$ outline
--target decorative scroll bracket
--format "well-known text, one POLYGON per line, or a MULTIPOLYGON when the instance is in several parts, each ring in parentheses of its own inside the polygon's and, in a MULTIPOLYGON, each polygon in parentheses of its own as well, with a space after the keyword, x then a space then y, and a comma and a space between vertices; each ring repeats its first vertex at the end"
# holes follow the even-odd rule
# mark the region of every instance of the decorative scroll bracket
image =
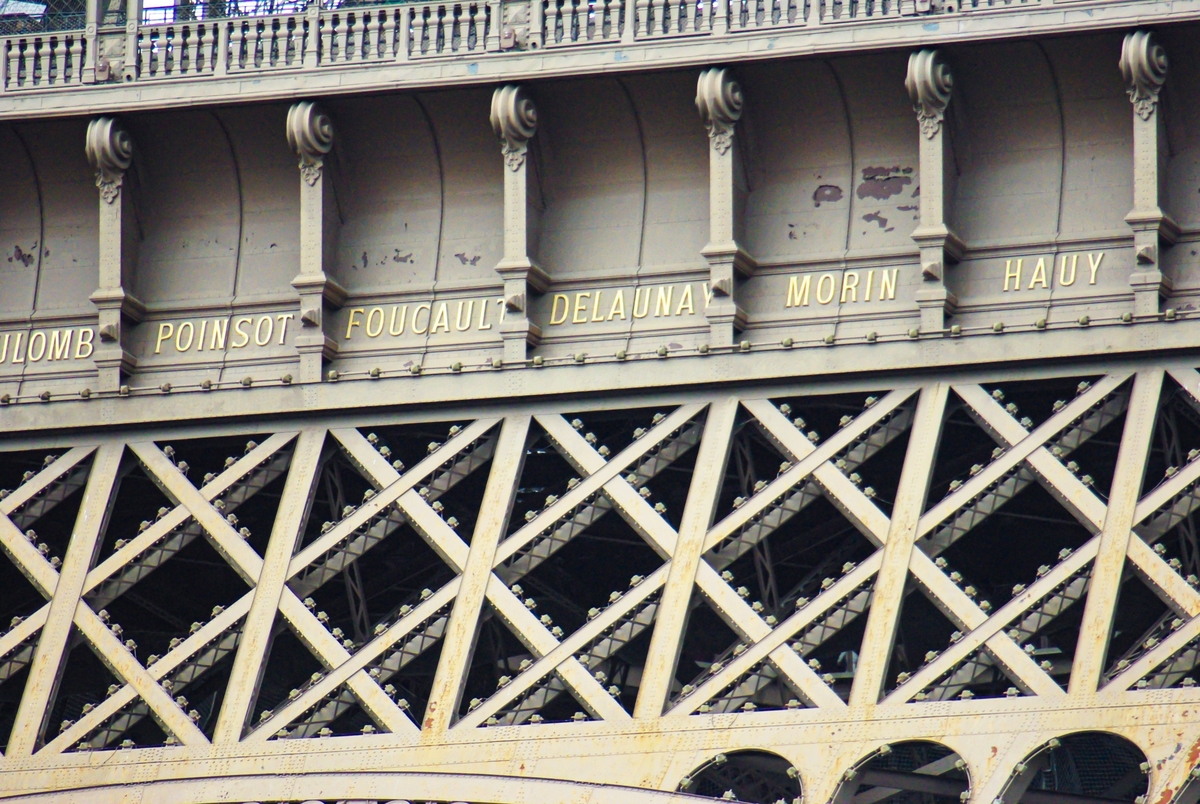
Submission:
POLYGON ((98 310, 99 343, 95 347, 93 361, 97 369, 100 391, 117 391, 124 377, 131 373, 137 361, 126 346, 126 323, 136 324, 145 317, 145 306, 128 291, 137 259, 138 237, 134 206, 124 179, 132 165, 134 146, 132 137, 118 119, 105 116, 90 120, 85 137, 85 153, 95 173, 96 185, 99 191, 99 285, 89 298, 98 310))
POLYGON ((965 245, 951 228, 949 219, 953 206, 956 177, 951 140, 945 123, 947 110, 952 96, 953 80, 950 69, 940 50, 925 48, 910 55, 905 83, 919 126, 920 196, 920 223, 911 236, 920 248, 920 261, 924 283, 915 295, 921 318, 920 329, 927 332, 944 332, 946 317, 955 313, 957 300, 946 288, 944 279, 945 265, 961 260, 965 245))
POLYGON ((1152 32, 1135 30, 1127 35, 1123 43, 1119 65, 1133 109, 1134 147, 1134 207, 1125 219, 1134 231, 1135 261, 1129 280, 1134 293, 1134 316, 1158 317, 1161 313, 1162 300, 1170 296, 1173 288, 1171 279, 1161 271, 1160 247, 1172 245, 1179 238, 1179 227, 1162 208, 1163 195, 1162 186, 1168 159, 1164 121, 1159 96, 1167 78, 1168 60, 1165 50, 1152 32))
POLYGON ((300 357, 300 382, 318 382, 322 381, 324 362, 332 359, 338 352, 337 342, 326 332, 325 308, 339 309, 346 300, 346 291, 325 273, 326 254, 334 254, 339 226, 332 181, 326 169, 326 162, 331 153, 334 141, 334 128, 332 118, 314 101, 301 101, 292 106, 287 115, 286 133, 289 146, 298 156, 301 181, 301 271, 291 284, 300 294, 300 330, 295 341, 300 357))
POLYGON ((548 275, 530 258, 537 222, 537 207, 532 202, 528 177, 529 165, 529 142, 537 134, 537 108, 523 86, 511 84, 496 88, 493 95, 490 118, 493 130, 500 142, 506 168, 504 172, 504 256, 495 268, 503 279, 505 314, 500 326, 504 351, 503 360, 522 362, 528 357, 528 349, 537 346, 541 339, 541 330, 528 318, 528 296, 530 292, 541 293, 548 287, 548 275))
POLYGON ((755 261, 740 245, 746 193, 744 180, 739 181, 743 169, 738 151, 734 148, 737 122, 743 117, 744 97, 741 86, 728 68, 714 67, 701 71, 697 86, 696 107, 710 139, 710 238, 701 253, 709 264, 712 298, 706 308, 712 346, 731 346, 746 323, 746 314, 736 302, 737 276, 751 276, 757 266, 755 261))

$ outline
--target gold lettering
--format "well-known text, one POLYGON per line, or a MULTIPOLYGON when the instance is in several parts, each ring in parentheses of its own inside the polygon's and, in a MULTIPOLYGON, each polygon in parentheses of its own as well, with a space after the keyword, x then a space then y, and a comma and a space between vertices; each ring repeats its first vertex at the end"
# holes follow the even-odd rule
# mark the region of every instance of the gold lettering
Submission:
POLYGON ((448 320, 448 310, 445 302, 440 302, 433 324, 430 329, 430 334, 438 333, 440 327, 443 332, 450 332, 450 328, 448 320))
MULTIPOLYGON (((489 330, 492 328, 490 324, 485 325, 486 311, 488 307, 488 304, 486 300, 481 300, 480 313, 478 328, 480 330, 489 330)), ((503 300, 499 301, 503 304, 503 300)))
POLYGON ((588 315, 588 311, 586 307, 583 303, 585 299, 590 299, 590 293, 584 292, 576 293, 571 323, 578 324, 587 323, 588 315), (583 315, 582 319, 580 316, 581 312, 583 315))
MULTIPOLYGON (((274 321, 272 317, 268 315, 259 319, 255 326, 254 340, 256 345, 261 347, 269 344, 273 337, 274 321), (267 329, 265 337, 261 337, 262 331, 262 325, 267 323, 267 329)), ((382 311, 381 313, 381 327, 382 325, 382 311)))
POLYGON ((204 351, 204 342, 207 326, 207 320, 202 320, 197 346, 197 351, 204 351))
POLYGON ((46 350, 46 337, 44 331, 35 331, 31 336, 29 341, 28 354, 29 362, 32 363, 40 361, 44 355, 46 350), (40 336, 40 346, 36 358, 34 355, 35 342, 37 342, 40 336))
POLYGON ((1040 282, 1042 289, 1048 288, 1045 260, 1044 258, 1039 258, 1027 289, 1033 289, 1035 284, 1040 282))
POLYGON ((3 347, 0 351, 0 363, 2 363, 7 357, 8 348, 11 335, 11 333, 4 333, 3 347))
MULTIPOLYGON (((79 331, 79 335, 77 339, 75 354, 75 358, 80 359, 90 357, 93 352, 93 346, 94 332, 90 327, 79 331), (85 346, 87 350, 86 354, 82 352, 85 346)), ((0 362, 3 362, 3 355, 0 353, 0 362)), ((6 340, 5 348, 7 348, 7 335, 6 340)))
POLYGON ((162 342, 171 338, 174 333, 174 325, 169 322, 162 322, 159 326, 156 346, 154 354, 159 354, 162 342))
POLYGON ((710 288, 709 284, 706 282, 702 283, 702 287, 705 297, 705 309, 707 309, 711 303, 713 296, 713 292, 710 288))
POLYGON ((228 330, 229 319, 218 319, 213 322, 213 329, 209 344, 209 350, 224 350, 226 347, 226 338, 228 330))
POLYGON ((652 292, 652 288, 636 288, 632 314, 634 319, 639 319, 644 318, 648 315, 651 296, 652 292), (641 293, 645 289, 645 303, 641 304, 641 293), (639 313, 639 303, 641 308, 639 313))
POLYGON ((189 321, 181 324, 177 329, 175 340, 175 347, 177 352, 185 352, 190 348, 193 342, 195 334, 195 329, 193 323, 189 321), (186 346, 182 342, 182 337, 185 327, 187 328, 188 336, 186 346))
POLYGON ((235 335, 241 337, 240 342, 236 340, 231 341, 231 348, 237 349, 245 347, 249 342, 249 333, 243 328, 252 321, 252 317, 242 317, 237 319, 233 329, 235 335))
POLYGON ((895 296, 898 279, 898 268, 882 271, 879 298, 880 301, 887 300, 894 300, 895 296))
POLYGON ((426 334, 429 330, 429 325, 432 312, 432 307, 431 303, 423 303, 417 305, 414 310, 414 314, 411 325, 413 334, 422 335, 426 334), (427 321, 425 326, 419 330, 417 327, 417 318, 423 307, 427 315, 427 321))
POLYGON ((610 321, 619 315, 621 320, 627 320, 625 309, 625 291, 622 289, 617 292, 609 311, 606 320, 610 321))
POLYGON ((474 300, 467 300, 465 323, 463 314, 464 302, 460 300, 457 306, 456 315, 455 330, 459 332, 467 331, 470 327, 473 314, 474 300))
POLYGON ((14 351, 12 363, 15 364, 21 364, 25 362, 24 356, 19 354, 24 334, 23 332, 17 332, 14 347, 14 351))
POLYGON ((1012 269, 1012 260, 1006 260, 1006 264, 1004 282, 1004 292, 1008 292, 1009 288, 1009 280, 1014 279, 1013 290, 1020 290, 1021 275, 1023 259, 1017 259, 1015 273, 1012 269))
POLYGON ((875 270, 870 268, 867 273, 867 282, 865 292, 864 301, 870 302, 871 300, 872 287, 875 270))
POLYGON ((859 279, 858 271, 846 271, 843 275, 843 281, 840 300, 841 305, 847 303, 847 293, 850 293, 852 302, 857 302, 857 290, 859 279))
POLYGON ((1094 262, 1093 261, 1091 252, 1088 254, 1088 258, 1090 271, 1090 279, 1089 284, 1093 285, 1096 284, 1096 274, 1104 255, 1104 252, 1100 252, 1094 262))
POLYGON ((407 305, 401 306, 393 305, 389 322, 389 335, 395 337, 403 334, 405 326, 405 321, 407 317, 407 305), (400 318, 399 329, 396 328, 396 316, 398 308, 400 311, 400 318))
MULTIPOLYGON (((294 314, 282 314, 276 316, 276 320, 279 322, 280 334, 279 345, 284 346, 287 332, 286 323, 294 318, 294 314)), ((201 335, 201 341, 203 338, 203 332, 201 335)))
POLYGON ((594 304, 592 310, 591 322, 604 322, 604 315, 601 308, 602 296, 603 291, 596 291, 594 304))
POLYGON ((1068 281, 1066 272, 1068 255, 1062 255, 1060 266, 1058 284, 1061 286, 1069 286, 1073 285, 1076 279, 1076 273, 1079 254, 1071 255, 1071 273, 1068 281))
POLYGON ((830 303, 834 297, 836 286, 836 280, 833 274, 827 273, 821 276, 818 281, 816 293, 817 302, 823 305, 830 303), (828 280, 828 292, 823 291, 828 280))
POLYGON ((382 334, 384 323, 384 313, 381 307, 374 307, 367 313, 364 331, 368 338, 375 338, 382 334), (373 320, 378 313, 378 320, 377 325, 373 325, 373 320))
POLYGON ((671 316, 671 305, 674 285, 659 286, 655 308, 654 317, 671 316))
POLYGON ((49 344, 49 353, 46 359, 55 361, 69 359, 70 345, 73 330, 69 329, 57 330, 51 332, 49 344))
POLYGON ((810 293, 811 279, 811 275, 806 274, 798 284, 796 276, 790 277, 785 306, 786 308, 804 306, 808 306, 810 293))
POLYGON ((691 283, 684 285, 684 291, 675 312, 676 317, 681 315, 686 306, 689 316, 695 313, 693 302, 693 293, 691 283))
POLYGON ((550 325, 555 326, 565 323, 570 309, 570 303, 568 297, 564 294, 555 294, 553 298, 552 311, 550 325), (560 301, 563 305, 560 316, 559 307, 560 301))
POLYGON ((347 340, 351 339, 352 329, 357 326, 361 326, 360 322, 356 321, 356 315, 361 315, 365 314, 365 308, 354 308, 349 311, 349 316, 345 339, 347 340))

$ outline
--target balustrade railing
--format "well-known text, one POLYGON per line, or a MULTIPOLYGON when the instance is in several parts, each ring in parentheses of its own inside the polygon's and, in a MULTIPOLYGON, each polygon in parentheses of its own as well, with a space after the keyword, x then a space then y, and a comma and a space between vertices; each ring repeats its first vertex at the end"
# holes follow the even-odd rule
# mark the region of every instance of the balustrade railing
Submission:
POLYGON ((85 45, 84 36, 81 32, 70 32, 33 34, 0 40, 0 53, 3 57, 0 67, 3 72, 3 85, 5 89, 30 89, 81 84, 85 45))
MULTIPOLYGON (((315 69, 387 62, 501 54, 502 0, 432 0, 377 6, 304 7, 300 0, 197 0, 156 15, 163 21, 145 22, 126 39, 137 66, 125 66, 119 77, 127 81, 216 76, 286 69, 315 69)), ((898 18, 1025 9, 1051 0, 533 0, 530 37, 547 49, 617 43, 631 43, 697 36, 732 36, 773 30, 891 20, 898 18)), ((89 53, 97 53, 97 36, 79 31, 27 32, 0 38, 0 87, 7 92, 75 86, 92 79, 92 68, 84 69, 89 53)), ((127 34, 113 30, 100 32, 100 37, 127 34)), ((506 35, 506 48, 513 46, 512 33, 506 35)), ((96 64, 97 78, 106 80, 96 64)))

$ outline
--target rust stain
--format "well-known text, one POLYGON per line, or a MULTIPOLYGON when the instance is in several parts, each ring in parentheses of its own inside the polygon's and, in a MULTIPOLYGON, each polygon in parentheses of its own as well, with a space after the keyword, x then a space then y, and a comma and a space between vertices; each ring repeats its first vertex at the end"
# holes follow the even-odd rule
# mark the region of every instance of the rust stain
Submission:
POLYGON ((816 207, 820 207, 822 202, 828 202, 833 203, 842 199, 844 194, 842 188, 834 185, 821 185, 815 189, 813 196, 813 200, 816 207))
POLYGON ((912 184, 913 178, 906 173, 911 173, 911 168, 902 169, 898 166, 892 167, 867 167, 862 170, 862 182, 856 190, 856 194, 859 199, 873 198, 879 200, 885 200, 902 192, 905 187, 912 184))
POLYGON ((996 746, 992 746, 991 749, 991 757, 994 758, 997 756, 998 750, 996 746))
POLYGON ((1165 788, 1162 795, 1154 804, 1169 804, 1169 803, 1173 797, 1174 791, 1172 788, 1165 788))

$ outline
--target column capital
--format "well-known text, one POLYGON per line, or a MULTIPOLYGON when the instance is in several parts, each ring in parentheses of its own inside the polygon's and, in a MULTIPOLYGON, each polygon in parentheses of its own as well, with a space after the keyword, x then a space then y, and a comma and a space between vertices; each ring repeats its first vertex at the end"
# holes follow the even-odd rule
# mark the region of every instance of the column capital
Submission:
POLYGON ((494 132, 502 144, 502 152, 510 170, 516 171, 524 164, 529 141, 536 133, 538 117, 535 105, 523 86, 514 84, 497 87, 494 93, 491 106, 490 119, 494 132))
POLYGON ((923 134, 928 139, 932 139, 939 131, 951 98, 953 79, 949 67, 939 49, 925 48, 910 55, 905 83, 923 134))
POLYGON ((723 156, 731 147, 735 127, 743 112, 744 98, 742 87, 728 68, 714 67, 704 70, 699 77, 697 87, 696 105, 714 149, 723 156))
POLYGON ((333 145, 334 131, 332 118, 320 105, 312 101, 301 101, 296 103, 289 109, 286 126, 288 144, 299 157, 299 165, 304 181, 310 186, 315 185, 323 170, 324 158, 330 151, 333 145))
POLYGON ((1139 30, 1127 34, 1124 40, 1119 65, 1126 84, 1127 93, 1139 117, 1143 120, 1148 120, 1155 110, 1159 93, 1166 80, 1168 68, 1167 53, 1152 32, 1139 30))
POLYGON ((86 134, 85 149, 88 160, 95 171, 96 183, 105 202, 111 204, 116 200, 123 182, 124 174, 131 164, 133 152, 133 139, 120 121, 112 117, 104 116, 90 120, 86 134))

